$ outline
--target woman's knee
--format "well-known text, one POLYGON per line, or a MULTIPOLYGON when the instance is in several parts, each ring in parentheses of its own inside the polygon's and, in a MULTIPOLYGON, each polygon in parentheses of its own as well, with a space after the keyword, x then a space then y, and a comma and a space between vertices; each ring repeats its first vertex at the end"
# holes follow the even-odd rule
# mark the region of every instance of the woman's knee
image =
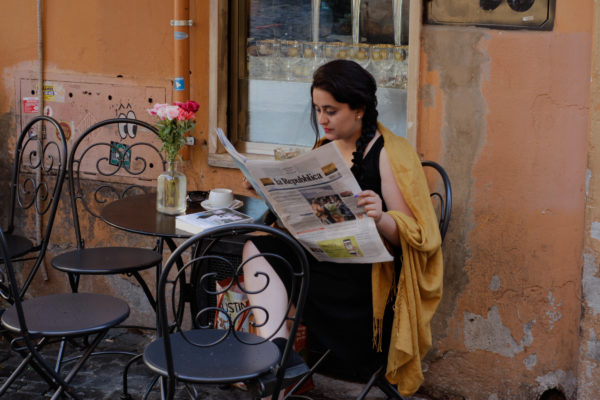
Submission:
POLYGON ((244 244, 242 252, 242 256, 244 260, 248 259, 254 255, 258 254, 258 250, 255 245, 251 240, 247 240, 244 244))

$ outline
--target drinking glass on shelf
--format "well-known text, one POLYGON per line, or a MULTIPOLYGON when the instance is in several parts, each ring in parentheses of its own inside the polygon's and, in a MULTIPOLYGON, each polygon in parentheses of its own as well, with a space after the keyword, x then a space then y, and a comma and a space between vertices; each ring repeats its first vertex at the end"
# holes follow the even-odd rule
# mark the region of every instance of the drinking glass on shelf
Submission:
POLYGON ((302 47, 300 42, 287 40, 285 41, 281 41, 280 48, 280 59, 279 57, 283 78, 287 80, 292 80, 296 77, 302 75, 302 67, 300 63, 302 59, 302 47))
POLYGON ((408 79, 408 46, 394 46, 393 53, 394 64, 393 71, 393 86, 397 88, 407 89, 408 79))
POLYGON ((313 51, 315 55, 315 64, 313 70, 313 72, 319 67, 329 61, 327 57, 326 56, 325 47, 325 43, 321 42, 316 42, 313 48, 313 51))
POLYGON ((330 61, 337 59, 347 59, 349 56, 349 50, 348 45, 342 42, 328 42, 324 44, 325 58, 330 61))
POLYGON ((374 74, 379 86, 388 87, 393 80, 393 77, 391 71, 394 64, 393 51, 393 46, 388 44, 379 44, 377 45, 373 45, 371 49, 371 64, 373 68, 374 74))
POLYGON ((370 61, 370 57, 371 49, 370 45, 364 43, 354 44, 350 46, 350 58, 356 62, 364 68, 368 68, 367 67, 370 61))
POLYGON ((278 70, 278 66, 277 59, 279 55, 279 42, 273 39, 267 39, 265 40, 259 40, 255 42, 254 48, 249 49, 250 66, 249 71, 251 77, 260 77, 269 79, 277 76, 278 70), (253 64, 255 65, 253 69, 253 64))
POLYGON ((301 80, 307 80, 311 77, 313 72, 323 63, 326 61, 323 59, 322 50, 323 48, 321 43, 317 42, 302 42, 302 60, 300 64, 302 67, 300 71, 301 75, 297 77, 301 80))

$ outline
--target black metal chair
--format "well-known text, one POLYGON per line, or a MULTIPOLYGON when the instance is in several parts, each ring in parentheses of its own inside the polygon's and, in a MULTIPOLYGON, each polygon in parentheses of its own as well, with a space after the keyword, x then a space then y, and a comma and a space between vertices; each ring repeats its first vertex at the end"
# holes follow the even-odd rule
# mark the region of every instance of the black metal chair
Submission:
MULTIPOLYGON (((434 204, 439 221, 440 234, 443 241, 447 232, 450 220, 452 208, 452 191, 449 177, 441 165, 433 161, 423 161, 421 165, 425 168, 431 168, 436 171, 441 181, 433 184, 433 189, 430 196, 434 204)), ((356 400, 361 400, 365 399, 369 391, 375 386, 382 390, 390 399, 405 400, 405 398, 398 392, 397 388, 388 381, 385 377, 386 365, 382 365, 372 373, 363 389, 358 396, 356 400)), ((299 396, 294 395, 297 389, 301 387, 314 373, 319 366, 325 361, 332 351, 328 348, 312 366, 310 370, 294 387, 284 399, 292 399, 299 396)), ((308 395, 300 398, 308 399, 308 395)))
MULTIPOLYGON (((61 193, 67 162, 67 147, 64 133, 58 122, 51 117, 37 116, 30 120, 23 129, 17 141, 13 165, 9 205, 8 223, 5 232, 9 253, 0 257, 0 264, 8 258, 13 262, 34 260, 34 264, 24 280, 19 297, 23 297, 43 262, 49 242, 61 193), (16 227, 35 226, 37 231, 34 235, 16 227), (30 239, 33 235, 36 239, 30 239)), ((4 290, 0 287, 0 294, 11 302, 4 290)))
POLYGON ((129 315, 129 306, 122 300, 103 294, 79 293, 54 294, 23 300, 20 295, 22 288, 18 286, 12 263, 7 255, 11 253, 4 234, 0 229, 0 255, 6 259, 0 270, 0 282, 14 300, 14 304, 5 310, 0 321, 2 328, 12 335, 11 348, 23 357, 22 362, 4 382, 0 390, 0 397, 4 394, 19 375, 29 366, 37 372, 55 391, 52 400, 64 394, 76 399, 81 398, 73 390, 70 383, 87 359, 104 337, 108 330, 125 320, 129 315), (74 342, 78 338, 82 339, 80 343, 81 351, 76 363, 68 373, 60 373, 62 355, 61 353, 54 369, 49 359, 41 353, 43 348, 55 342, 74 342), (87 340, 94 335, 93 341, 87 340))
POLYGON ((448 175, 441 165, 433 161, 423 161, 422 166, 426 168, 433 168, 437 173, 441 181, 436 185, 431 193, 431 197, 434 203, 439 220, 439 225, 441 237, 443 242, 448 229, 452 210, 452 192, 450 180, 448 175))
MULTIPOLYGON (((87 246, 82 230, 84 225, 91 241, 96 218, 102 220, 100 210, 110 201, 137 194, 146 193, 156 189, 152 181, 165 170, 166 163, 160 151, 160 143, 156 129, 148 123, 138 120, 123 118, 116 118, 102 121, 93 125, 80 135, 73 144, 68 158, 69 190, 77 248, 54 257, 51 262, 53 267, 68 274, 72 291, 77 293, 80 275, 130 274, 137 280, 153 308, 156 309, 156 303, 148 286, 139 272, 158 265, 162 262, 161 248, 150 249, 141 247, 111 246, 87 246)), ((156 279, 160 270, 157 268, 156 279)))
MULTIPOLYGON (((269 226, 254 224, 236 224, 219 227, 197 234, 180 245, 167 261, 161 276, 158 289, 159 337, 146 348, 143 358, 147 366, 162 378, 161 398, 172 399, 178 382, 182 382, 195 398, 193 384, 224 384, 244 382, 254 398, 277 395, 283 387, 288 386, 309 370, 305 363, 300 363, 288 368, 286 363, 291 353, 297 329, 303 310, 308 285, 308 266, 305 254, 300 245, 287 234, 269 226), (211 253, 211 249, 223 241, 254 233, 271 235, 287 243, 292 251, 284 258, 274 254, 260 254, 268 260, 276 257, 288 267, 293 277, 287 315, 278 325, 289 324, 290 337, 281 355, 279 347, 267 338, 262 338, 252 333, 232 329, 249 310, 256 312, 259 307, 249 306, 242 308, 209 306, 197 308, 193 318, 195 328, 185 330, 178 315, 181 275, 193 268, 202 268, 203 272, 193 289, 213 297, 225 292, 237 284, 241 291, 248 293, 241 279, 243 264, 232 261, 236 258, 211 253), (194 251, 181 269, 173 268, 189 248, 194 251), (228 282, 224 287, 215 286, 215 281, 228 282), (219 320, 226 321, 225 326, 215 327, 219 320)), ((269 280, 265 277, 265 285, 259 292, 267 288, 269 280)), ((250 327, 256 325, 251 321, 250 327)))

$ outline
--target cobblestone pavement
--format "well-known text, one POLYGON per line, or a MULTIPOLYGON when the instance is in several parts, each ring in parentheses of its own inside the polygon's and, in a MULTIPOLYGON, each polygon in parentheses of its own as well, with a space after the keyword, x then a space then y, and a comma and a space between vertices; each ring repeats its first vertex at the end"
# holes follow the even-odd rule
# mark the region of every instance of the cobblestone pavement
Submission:
MULTIPOLYGON (((84 399, 103 400, 120 400, 122 392, 122 371, 130 356, 113 354, 91 356, 72 382, 78 394, 84 399)), ((314 378, 315 388, 305 394, 314 400, 339 400, 354 399, 361 392, 362 384, 333 379, 317 374, 314 378)), ((11 386, 9 390, 2 398, 8 400, 30 400, 49 399, 51 395, 45 382, 31 369, 24 372, 11 386)), ((129 329, 120 328, 111 331, 107 337, 99 346, 98 351, 126 351, 140 354, 153 335, 129 329)), ((130 368, 128 383, 128 391, 134 400, 142 399, 153 377, 141 360, 130 368)), ((205 385, 198 388, 200 394, 199 398, 213 400, 234 400, 252 398, 248 393, 231 386, 221 386, 205 385)), ((0 383, 6 379, 21 360, 19 355, 11 351, 6 340, 0 340, 0 383)), ((375 388, 369 393, 368 400, 377 400, 387 398, 379 389, 375 388)), ((182 388, 176 395, 175 399, 190 399, 182 388)), ((154 388, 150 394, 149 399, 160 399, 158 389, 154 388)), ((409 400, 433 400, 427 397, 414 396, 409 400)))

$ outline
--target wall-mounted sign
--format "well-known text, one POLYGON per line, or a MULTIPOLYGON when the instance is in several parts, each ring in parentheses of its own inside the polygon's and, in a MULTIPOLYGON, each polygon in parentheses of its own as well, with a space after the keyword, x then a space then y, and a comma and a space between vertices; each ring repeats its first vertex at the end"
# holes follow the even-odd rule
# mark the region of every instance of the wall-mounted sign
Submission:
POLYGON ((186 39, 188 38, 188 34, 184 32, 179 31, 175 31, 174 34, 174 39, 177 40, 181 40, 186 39))
POLYGON ((427 22, 434 24, 467 25, 471 25, 503 29, 519 29, 552 30, 554 22, 556 0, 427 0, 427 22))
POLYGON ((185 81, 183 77, 175 77, 174 80, 174 90, 177 91, 181 91, 185 90, 185 81))
POLYGON ((36 97, 27 97, 23 98, 23 113, 28 114, 38 114, 39 112, 39 99, 36 97))

